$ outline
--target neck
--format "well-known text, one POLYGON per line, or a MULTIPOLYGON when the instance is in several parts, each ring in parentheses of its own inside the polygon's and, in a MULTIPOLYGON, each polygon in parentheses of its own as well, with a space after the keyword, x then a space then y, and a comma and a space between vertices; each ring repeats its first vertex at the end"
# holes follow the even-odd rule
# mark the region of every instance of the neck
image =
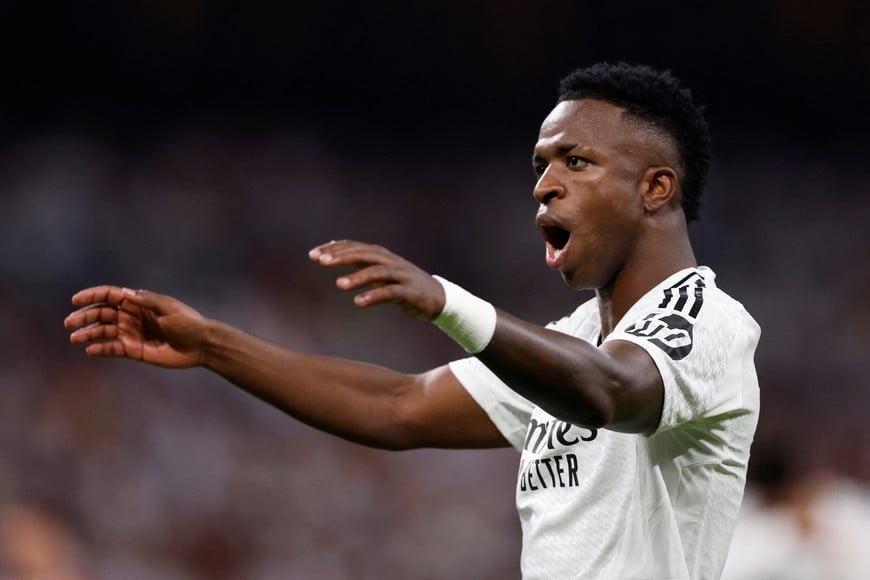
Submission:
POLYGON ((698 266, 689 240, 685 222, 681 221, 677 227, 657 228, 653 227, 648 230, 637 245, 637 249, 616 273, 610 283, 595 291, 598 301, 602 332, 601 339, 609 335, 628 310, 645 294, 669 276, 682 269, 698 266))

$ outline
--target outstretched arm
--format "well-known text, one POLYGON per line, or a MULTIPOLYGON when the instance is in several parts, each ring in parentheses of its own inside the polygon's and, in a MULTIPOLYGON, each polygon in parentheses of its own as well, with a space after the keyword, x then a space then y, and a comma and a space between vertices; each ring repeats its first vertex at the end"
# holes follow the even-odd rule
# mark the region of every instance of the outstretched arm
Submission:
MULTIPOLYGON (((206 366, 258 397, 323 430, 369 445, 391 448, 426 446, 455 447, 491 447, 507 443, 449 370, 443 367, 420 375, 407 375, 361 363, 308 355, 278 347, 223 324, 202 318, 196 311, 172 298, 114 287, 100 287, 81 292, 72 299, 79 309, 66 320, 73 344, 86 344, 89 356, 120 356, 168 367, 206 366)), ((599 349, 582 340, 534 325, 498 311, 492 335, 478 357, 510 387, 560 419, 579 425, 643 433, 656 429, 665 391, 658 370, 646 351, 630 342, 612 341, 599 349)), ((392 302, 408 315, 421 320, 435 320, 445 307, 445 294, 440 283, 429 274, 382 247, 350 241, 328 243, 309 252, 311 259, 326 267, 347 266, 355 270, 338 278, 335 284, 344 291, 357 291, 354 302, 364 308, 392 302)))
MULTIPOLYGON (((646 351, 633 343, 622 341, 607 342, 602 348, 597 348, 585 341, 529 323, 498 310, 492 313, 491 337, 476 355, 483 362, 510 387, 554 416, 571 423, 595 428, 606 427, 617 431, 644 433, 652 432, 658 425, 664 397, 664 388, 659 371, 646 351)), ((310 257, 324 266, 352 266, 358 270, 337 279, 337 287, 350 291, 363 290, 353 298, 358 307, 367 307, 394 302, 406 313, 418 319, 432 320, 440 314, 445 305, 444 292, 435 279, 383 248, 351 241, 329 243, 314 249, 310 257)), ((472 318, 482 309, 473 303, 472 318)), ((469 342, 474 343, 480 339, 478 335, 469 342)))
POLYGON ((475 448, 505 446, 507 442, 448 369, 443 367, 418 375, 401 374, 382 367, 340 359, 303 354, 255 337, 231 326, 205 318, 192 308, 173 298, 145 291, 135 291, 113 286, 100 286, 79 292, 73 298, 73 304, 79 308, 65 320, 72 344, 85 344, 88 356, 128 358, 167 368, 186 368, 201 365, 214 371, 245 390, 312 426, 350 440, 371 446, 392 449, 423 447, 475 448))

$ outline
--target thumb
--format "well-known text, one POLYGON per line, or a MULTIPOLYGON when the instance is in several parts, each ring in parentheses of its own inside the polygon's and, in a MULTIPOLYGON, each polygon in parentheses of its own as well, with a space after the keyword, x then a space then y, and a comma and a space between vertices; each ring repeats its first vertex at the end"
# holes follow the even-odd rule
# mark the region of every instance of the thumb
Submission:
POLYGON ((162 316, 180 313, 186 313, 189 315, 196 315, 200 314, 182 302, 170 296, 157 293, 142 289, 135 290, 127 288, 122 288, 122 299, 136 307, 147 309, 157 316, 162 316))
POLYGON ((122 295, 124 300, 128 301, 137 306, 158 310, 160 296, 149 291, 141 289, 136 290, 124 287, 122 290, 122 295))

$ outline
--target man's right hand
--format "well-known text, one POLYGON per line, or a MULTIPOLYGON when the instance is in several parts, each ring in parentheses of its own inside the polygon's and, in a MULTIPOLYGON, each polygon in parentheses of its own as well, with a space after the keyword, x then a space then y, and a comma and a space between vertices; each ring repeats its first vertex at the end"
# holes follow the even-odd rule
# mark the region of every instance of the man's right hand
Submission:
POLYGON ((187 368, 202 364, 202 349, 208 321, 195 310, 174 298, 141 290, 132 290, 115 286, 99 286, 80 291, 72 297, 72 304, 79 308, 65 319, 64 327, 71 332, 70 338, 71 344, 84 344, 87 355, 95 357, 124 357, 167 368, 187 368))

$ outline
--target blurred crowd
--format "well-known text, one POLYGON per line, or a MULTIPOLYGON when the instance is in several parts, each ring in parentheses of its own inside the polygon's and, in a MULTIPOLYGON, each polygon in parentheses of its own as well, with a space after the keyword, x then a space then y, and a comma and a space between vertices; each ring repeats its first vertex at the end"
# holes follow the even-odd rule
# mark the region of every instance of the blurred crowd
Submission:
MULTIPOLYGON (((439 578, 518 579, 520 537, 513 502, 517 456, 512 450, 383 452, 371 450, 313 431, 202 370, 167 372, 124 361, 93 361, 69 345, 62 325, 72 293, 85 286, 113 283, 174 294, 201 311, 293 348, 419 371, 463 354, 438 332, 389 309, 361 312, 333 286, 334 274, 309 264, 306 250, 328 239, 355 238, 381 243, 529 320, 545 324, 583 300, 543 266, 543 245, 534 229, 527 142, 498 141, 471 132, 464 144, 376 142, 299 125, 252 131, 208 122, 162 128, 130 145, 74 132, 31 133, 5 146, 0 163, 0 580, 107 580, 439 578)), ((746 305, 764 329, 757 359, 762 389, 762 410, 746 502, 726 574, 728 580, 817 578, 851 580, 870 577, 866 548, 870 543, 870 435, 866 427, 870 370, 870 254, 869 170, 847 142, 821 163, 810 149, 731 136, 720 141, 702 214, 692 231, 699 260, 717 270, 720 285, 746 305)))

